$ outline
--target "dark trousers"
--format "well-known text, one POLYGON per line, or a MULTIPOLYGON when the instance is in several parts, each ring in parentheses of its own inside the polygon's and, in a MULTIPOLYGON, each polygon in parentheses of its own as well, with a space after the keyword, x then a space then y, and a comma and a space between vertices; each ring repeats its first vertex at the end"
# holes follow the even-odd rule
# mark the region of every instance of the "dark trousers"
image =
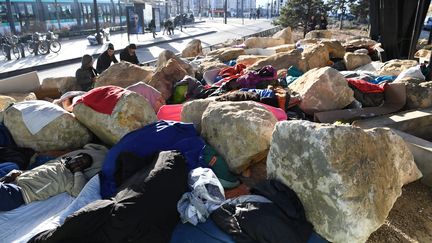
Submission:
POLYGON ((0 212, 3 211, 9 211, 19 207, 24 204, 25 204, 20 187, 14 184, 6 183, 0 183, 0 212))

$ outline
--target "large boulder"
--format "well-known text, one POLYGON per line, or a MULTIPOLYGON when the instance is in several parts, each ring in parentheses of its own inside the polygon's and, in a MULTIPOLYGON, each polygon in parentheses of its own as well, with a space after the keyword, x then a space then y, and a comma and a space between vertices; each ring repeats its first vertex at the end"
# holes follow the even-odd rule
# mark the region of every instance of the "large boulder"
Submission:
POLYGON ((14 103, 25 101, 36 100, 37 98, 35 94, 36 93, 31 92, 30 93, 20 94, 15 93, 0 95, 0 111, 4 110, 5 109, 10 105, 14 103))
POLYGON ((229 67, 229 66, 219 61, 210 61, 206 60, 206 61, 201 62, 198 67, 195 78, 199 79, 199 80, 203 78, 204 73, 210 70, 217 69, 223 69, 229 67))
POLYGON ((346 53, 344 57, 344 62, 347 69, 348 70, 353 70, 359 67, 363 66, 372 62, 372 61, 369 55, 365 54, 358 53, 354 53, 348 52, 350 53, 346 53))
POLYGON ((199 99, 184 103, 183 106, 181 114, 181 120, 182 122, 193 123, 198 133, 201 133, 201 124, 202 116, 204 112, 207 108, 210 103, 215 102, 215 97, 209 97, 211 98, 203 99, 199 99))
POLYGON ((340 109, 344 108, 354 100, 353 91, 349 86, 343 75, 333 68, 327 67, 322 68, 317 68, 309 71, 300 77, 289 87, 291 90, 300 94, 301 98, 300 108, 308 114, 312 114, 316 112, 340 109))
POLYGON ((419 50, 415 53, 414 58, 420 58, 429 60, 431 55, 431 50, 421 49, 419 50))
POLYGON ((59 107, 49 102, 37 100, 39 101, 27 101, 16 104, 11 107, 4 112, 4 123, 11 133, 16 143, 19 147, 27 147, 39 151, 74 149, 82 147, 90 141, 92 136, 88 129, 81 124, 73 115, 59 107), (35 124, 28 124, 32 121, 39 124, 55 113, 56 114, 50 122, 44 126, 37 126, 34 128, 35 124), (25 109, 25 115, 17 105, 31 105, 33 112, 29 113, 25 109), (28 125, 32 126, 31 130, 28 125))
POLYGON ((418 79, 410 78, 403 78, 394 82, 397 83, 404 83, 406 88, 406 100, 405 109, 414 109, 432 107, 432 81, 426 82, 418 79))
POLYGON ((182 80, 184 76, 188 75, 188 72, 183 68, 181 63, 176 60, 173 58, 168 60, 166 66, 160 69, 154 74, 152 79, 147 83, 157 89, 162 95, 165 100, 169 99, 171 97, 174 84, 178 81, 182 80))
POLYGON ((169 60, 174 59, 175 59, 178 64, 185 70, 187 71, 188 75, 193 76, 195 75, 195 71, 193 67, 180 58, 171 51, 169 50, 163 50, 159 55, 156 64, 156 68, 155 72, 157 72, 166 67, 168 63, 169 60))
POLYGON ((113 85, 125 88, 140 81, 147 82, 152 78, 154 69, 150 67, 143 67, 127 62, 123 62, 116 63, 112 65, 98 76, 97 81, 96 79, 95 87, 99 87, 104 86, 113 85))
POLYGON ((324 45, 327 49, 329 53, 329 57, 332 58, 343 58, 345 54, 345 49, 342 45, 338 40, 330 39, 323 39, 325 40, 321 40, 319 43, 324 45))
POLYGON ((245 50, 242 48, 222 48, 217 50, 209 52, 206 56, 211 57, 213 57, 221 62, 226 62, 235 59, 241 55, 245 55, 245 50))
POLYGON ((293 44, 286 44, 284 45, 277 46, 266 48, 269 50, 273 50, 276 52, 274 53, 286 52, 296 49, 295 45, 293 44))
MULTIPOLYGON (((156 114, 149 102, 144 97, 137 93, 128 91, 123 94, 114 107, 111 114, 106 114, 95 110, 83 103, 80 103, 74 106, 73 111, 77 119, 95 134, 100 139, 106 144, 113 145, 117 143, 123 136, 132 131, 140 128, 157 120, 156 114)), ((89 92, 87 95, 91 95, 89 92)))
POLYGON ((250 37, 244 41, 246 48, 265 48, 282 45, 285 44, 285 39, 280 38, 264 37, 250 37))
POLYGON ((406 60, 394 59, 387 62, 378 70, 377 74, 381 76, 388 75, 393 76, 397 76, 403 71, 411 67, 418 65, 418 62, 414 60, 406 60))
POLYGON ((317 44, 319 45, 315 45, 307 46, 305 49, 302 53, 302 58, 305 62, 306 66, 306 70, 311 70, 309 69, 324 67, 328 65, 329 65, 329 53, 327 48, 322 44, 317 44))
POLYGON ((247 66, 248 66, 252 65, 258 61, 263 59, 267 57, 266 56, 252 55, 242 55, 238 57, 236 61, 237 64, 243 64, 247 66))
POLYGON ((3 111, 4 110, 12 104, 16 102, 17 101, 13 98, 9 96, 4 95, 0 95, 0 111, 3 111))
POLYGON ((370 130, 364 130, 348 126, 312 123, 307 121, 278 122, 272 136, 270 151, 267 158, 267 172, 269 178, 276 178, 295 191, 304 206, 307 218, 314 226, 315 230, 329 241, 337 243, 354 242, 366 242, 370 234, 382 225, 397 198, 401 195, 401 188, 404 183, 418 179, 422 175, 414 163, 413 157, 403 139, 389 129, 381 128, 370 130))
POLYGON ((182 57, 187 58, 187 57, 191 57, 202 56, 203 54, 202 49, 201 42, 199 39, 195 39, 191 41, 190 41, 182 52, 182 57))
POLYGON ((308 45, 315 44, 319 44, 321 40, 322 39, 315 38, 311 38, 313 39, 301 39, 296 42, 296 45, 303 46, 303 47, 308 45))
POLYGON ((274 38, 279 39, 283 39, 285 42, 285 44, 294 44, 293 38, 292 35, 291 27, 288 27, 284 29, 279 31, 272 36, 274 38))
POLYGON ((66 76, 68 77, 53 77, 45 78, 42 82, 41 89, 43 90, 47 90, 56 89, 62 94, 67 93, 65 92, 72 91, 81 90, 81 86, 77 84, 76 78, 71 76, 66 76))
POLYGON ((353 38, 347 39, 343 44, 343 46, 347 47, 349 46, 357 48, 374 46, 375 44, 376 46, 377 42, 369 38, 365 37, 355 37, 353 38))
POLYGON ((332 38, 332 33, 328 30, 314 30, 309 32, 308 32, 305 37, 305 39, 310 39, 317 38, 324 39, 328 39, 332 38))
POLYGON ((276 51, 270 47, 268 48, 255 48, 245 49, 246 56, 247 55, 251 55, 268 56, 266 57, 276 54, 276 51))
POLYGON ((249 101, 243 102, 214 102, 209 104, 202 116, 201 133, 205 140, 219 152, 224 157, 228 164, 231 171, 236 173, 240 173, 253 163, 263 160, 266 156, 269 148, 271 135, 277 120, 274 115, 258 103, 249 101))
POLYGON ((259 69, 267 65, 269 65, 273 66, 276 70, 289 67, 293 65, 302 70, 306 69, 305 68, 304 63, 301 59, 302 56, 299 50, 293 50, 289 52, 285 52, 277 53, 266 58, 262 59, 258 61, 248 68, 250 70, 254 70, 259 69))

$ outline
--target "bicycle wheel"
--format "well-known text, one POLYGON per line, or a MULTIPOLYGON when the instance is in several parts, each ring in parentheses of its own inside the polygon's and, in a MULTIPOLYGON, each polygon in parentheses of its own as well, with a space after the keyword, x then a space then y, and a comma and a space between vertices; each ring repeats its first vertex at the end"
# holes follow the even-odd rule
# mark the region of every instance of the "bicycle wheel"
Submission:
POLYGON ((32 54, 34 53, 35 46, 35 42, 31 41, 27 42, 27 43, 26 47, 29 53, 32 54))
POLYGON ((38 49, 39 53, 43 55, 47 54, 49 50, 49 43, 44 41, 42 42, 40 42, 38 49))
POLYGON ((2 55, 6 57, 6 48, 4 44, 1 44, 1 46, 0 50, 2 55))
POLYGON ((52 42, 51 40, 50 46, 50 50, 55 53, 58 53, 60 51, 61 47, 61 45, 59 41, 55 40, 53 40, 52 42))
POLYGON ((19 59, 20 57, 20 51, 18 47, 17 46, 13 46, 12 51, 12 52, 16 59, 19 59))

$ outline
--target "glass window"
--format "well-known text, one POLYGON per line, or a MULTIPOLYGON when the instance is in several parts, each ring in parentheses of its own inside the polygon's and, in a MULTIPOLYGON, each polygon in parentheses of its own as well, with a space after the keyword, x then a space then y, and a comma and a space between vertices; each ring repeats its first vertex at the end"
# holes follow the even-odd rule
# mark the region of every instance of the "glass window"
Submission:
POLYGON ((5 23, 9 22, 7 20, 7 15, 6 4, 4 3, 0 3, 0 21, 1 23, 5 23))
POLYGON ((69 19, 73 18, 72 13, 72 9, 71 5, 67 4, 62 4, 60 7, 60 18, 65 19, 69 19))
POLYGON ((32 4, 28 3, 27 5, 26 3, 27 13, 29 17, 34 17, 34 13, 32 4))
POLYGON ((55 20, 56 18, 56 9, 55 4, 51 3, 49 3, 48 5, 47 3, 48 15, 48 19, 51 20, 55 20))

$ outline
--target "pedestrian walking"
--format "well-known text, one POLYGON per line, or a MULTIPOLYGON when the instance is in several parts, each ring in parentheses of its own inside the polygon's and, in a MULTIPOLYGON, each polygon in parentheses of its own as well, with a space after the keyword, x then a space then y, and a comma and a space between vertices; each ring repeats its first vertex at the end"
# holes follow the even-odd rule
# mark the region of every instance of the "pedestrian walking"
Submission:
POLYGON ((154 39, 157 34, 156 33, 156 28, 155 21, 156 20, 152 19, 149 24, 149 28, 152 33, 153 37, 154 39))

